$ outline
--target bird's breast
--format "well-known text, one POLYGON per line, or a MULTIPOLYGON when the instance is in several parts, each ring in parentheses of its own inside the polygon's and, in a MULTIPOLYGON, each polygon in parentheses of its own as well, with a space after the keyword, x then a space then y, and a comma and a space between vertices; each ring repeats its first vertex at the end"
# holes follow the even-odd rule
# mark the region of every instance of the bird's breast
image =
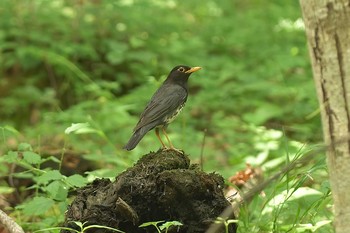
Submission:
POLYGON ((182 104, 173 112, 167 116, 166 116, 165 120, 166 124, 168 124, 172 122, 179 114, 184 107, 185 105, 185 103, 182 104))

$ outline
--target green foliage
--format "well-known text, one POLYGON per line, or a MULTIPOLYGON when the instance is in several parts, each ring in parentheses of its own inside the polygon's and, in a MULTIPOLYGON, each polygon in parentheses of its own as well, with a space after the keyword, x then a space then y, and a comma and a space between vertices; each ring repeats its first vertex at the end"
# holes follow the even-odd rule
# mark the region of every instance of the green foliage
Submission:
POLYGON ((54 201, 51 199, 44 197, 34 197, 33 199, 26 203, 21 206, 18 206, 19 209, 23 208, 23 214, 28 216, 35 215, 40 215, 44 214, 54 205, 54 201))
MULTIPOLYGON (((216 171, 228 178, 245 167, 246 162, 262 168, 265 176, 273 175, 283 165, 313 149, 307 145, 322 141, 319 111, 312 78, 298 1, 262 0, 218 0, 167 1, 149 0, 128 1, 14 0, 1 0, 0 5, 0 110, 1 125, 0 162, 9 165, 1 167, 0 193, 12 193, 16 188, 8 184, 7 179, 30 180, 30 186, 16 187, 17 192, 29 192, 14 209, 14 214, 29 231, 56 226, 63 221, 64 212, 69 201, 69 192, 98 177, 113 177, 134 163, 142 154, 159 148, 158 142, 151 131, 132 152, 127 152, 121 149, 128 139, 142 109, 173 66, 183 64, 204 67, 201 71, 192 75, 189 85, 190 95, 184 111, 170 126, 168 131, 174 145, 189 154, 193 162, 198 162, 203 154, 203 166, 206 171, 216 171), (62 167, 65 159, 72 150, 87 164, 93 164, 93 168, 68 174, 62 167), (42 207, 36 212, 33 206, 42 207), (13 171, 11 167, 21 168, 13 171)), ((291 174, 287 174, 265 191, 267 200, 259 196, 248 206, 242 208, 239 220, 240 232, 311 232, 330 232, 330 199, 324 160, 318 160, 313 167, 299 168, 291 174)))
POLYGON ((84 226, 88 223, 86 222, 82 223, 77 221, 73 221, 79 228, 79 230, 63 227, 53 227, 40 230, 34 231, 34 233, 39 232, 44 232, 48 231, 53 232, 51 231, 57 232, 55 231, 56 229, 58 233, 59 231, 57 230, 68 230, 72 232, 79 233, 83 233, 89 230, 94 229, 103 229, 110 230, 114 232, 124 233, 126 233, 122 231, 117 229, 105 226, 97 225, 92 225, 84 226))
MULTIPOLYGON (((271 185, 266 189, 257 197, 247 206, 241 208, 238 222, 239 228, 239 232, 243 233, 248 232, 333 232, 332 223, 333 218, 332 211, 332 203, 329 184, 325 178, 327 174, 325 162, 323 157, 318 155, 309 165, 297 168, 281 177, 275 184, 271 185), (311 184, 315 187, 310 189, 311 184)), ((298 157, 303 156, 301 153, 298 157)))
POLYGON ((31 192, 36 195, 31 199, 29 198, 21 204, 16 206, 15 211, 23 220, 22 224, 25 225, 27 220, 28 222, 35 217, 45 218, 49 221, 28 225, 28 229, 44 228, 53 225, 58 225, 63 220, 64 214, 68 204, 67 200, 69 191, 75 190, 77 188, 85 186, 87 183, 87 179, 77 174, 69 176, 64 175, 58 170, 51 167, 43 168, 46 162, 51 162, 56 163, 59 167, 61 161, 56 158, 51 156, 47 157, 43 157, 34 151, 31 145, 27 143, 20 143, 16 151, 8 151, 7 154, 0 157, 0 161, 2 164, 7 163, 21 168, 16 172, 12 172, 10 176, 20 179, 31 179, 32 185, 26 188, 28 192, 31 192), (50 220, 50 215, 55 218, 50 220))
POLYGON ((142 228, 146 227, 151 226, 155 227, 158 233, 164 232, 167 233, 170 227, 171 228, 172 226, 176 226, 178 227, 184 225, 181 222, 177 221, 156 221, 154 222, 147 222, 140 225, 139 227, 142 228), (160 225, 158 224, 163 223, 160 225))
POLYGON ((215 223, 220 224, 224 224, 225 228, 225 233, 229 233, 229 225, 232 224, 239 222, 237 221, 239 220, 225 219, 221 217, 218 217, 215 221, 215 223))

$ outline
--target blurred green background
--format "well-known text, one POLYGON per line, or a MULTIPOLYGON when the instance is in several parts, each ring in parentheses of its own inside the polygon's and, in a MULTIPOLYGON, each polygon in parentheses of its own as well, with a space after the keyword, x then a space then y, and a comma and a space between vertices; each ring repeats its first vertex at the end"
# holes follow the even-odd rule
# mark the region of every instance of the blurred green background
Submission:
POLYGON ((89 122, 104 133, 109 142, 97 135, 79 136, 70 140, 70 146, 92 153, 108 154, 112 156, 138 156, 150 150, 157 150, 160 146, 153 132, 149 133, 133 152, 127 152, 120 149, 128 140, 142 110, 153 93, 174 66, 180 64, 204 67, 190 78, 190 96, 185 109, 180 116, 169 128, 170 136, 175 146, 190 154, 192 159, 197 159, 203 146, 204 158, 208 160, 208 170, 234 165, 248 156, 254 156, 263 150, 269 149, 269 154, 277 150, 276 145, 259 145, 267 141, 293 140, 301 142, 315 142, 322 138, 316 98, 308 56, 300 9, 297 1, 263 0, 231 1, 224 0, 216 1, 191 0, 186 2, 157 0, 145 1, 139 0, 103 1, 39 0, 17 1, 3 0, 0 4, 0 58, 1 65, 0 94, 1 124, 15 128, 31 143, 44 145, 59 137, 71 123, 89 122), (204 130, 207 130, 205 144, 202 145, 204 130))
MULTIPOLYGON (((199 162, 202 153, 204 171, 216 171, 227 178, 245 167, 246 162, 262 167, 267 175, 279 170, 280 166, 286 162, 286 157, 298 155, 305 145, 318 143, 323 140, 317 99, 313 82, 300 8, 298 1, 264 0, 117 0, 0 0, 0 114, 2 134, 0 150, 3 154, 16 148, 22 142, 26 142, 42 154, 52 155, 57 150, 72 151, 95 165, 93 172, 96 176, 113 176, 131 165, 142 155, 159 149, 160 145, 153 132, 148 133, 134 151, 128 152, 121 149, 129 138, 141 112, 151 96, 174 66, 181 64, 204 67, 189 79, 190 92, 186 106, 180 115, 168 128, 169 136, 176 147, 185 151, 194 163, 199 162), (67 135, 64 131, 74 123, 85 123, 81 129, 67 135)), ((313 182, 320 187, 318 181, 313 182)), ((326 175, 323 170, 321 177, 326 175)))

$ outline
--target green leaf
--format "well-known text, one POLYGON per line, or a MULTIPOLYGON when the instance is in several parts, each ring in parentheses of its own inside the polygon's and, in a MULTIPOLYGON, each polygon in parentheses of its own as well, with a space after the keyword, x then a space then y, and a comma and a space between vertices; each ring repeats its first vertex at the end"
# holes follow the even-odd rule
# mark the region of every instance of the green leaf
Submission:
POLYGON ((297 228, 296 228, 298 232, 301 230, 303 231, 301 232, 305 232, 306 230, 310 230, 311 232, 315 232, 320 228, 324 226, 332 223, 332 220, 323 220, 318 222, 314 225, 310 223, 308 224, 299 224, 297 228))
POLYGON ((51 183, 46 187, 46 191, 49 193, 52 198, 59 201, 63 201, 67 198, 68 194, 68 190, 66 186, 63 183, 63 182, 56 180, 51 183))
POLYGON ((43 214, 47 211, 53 206, 55 202, 51 199, 44 197, 34 197, 33 199, 28 202, 21 205, 22 208, 23 206, 23 214, 30 216, 31 215, 39 215, 43 214))
POLYGON ((32 148, 30 144, 26 143, 20 143, 18 146, 18 150, 21 151, 32 151, 32 148))
POLYGON ((67 198, 66 200, 58 203, 58 208, 61 213, 64 213, 66 211, 69 204, 68 203, 69 200, 67 198))
POLYGON ((161 230, 167 229, 172 226, 182 226, 183 224, 181 222, 177 221, 168 221, 164 223, 159 227, 161 230))
POLYGON ((81 229, 83 229, 83 227, 85 223, 82 223, 78 221, 71 221, 74 223, 81 229))
POLYGON ((119 64, 125 60, 125 56, 128 49, 128 46, 123 43, 118 42, 114 40, 110 40, 112 41, 108 41, 108 44, 109 50, 106 57, 109 62, 113 65, 115 65, 119 64))
POLYGON ((321 198, 323 194, 319 191, 315 189, 307 187, 300 187, 295 191, 289 199, 289 201, 291 201, 303 198, 307 198, 309 199, 311 204, 311 199, 308 198, 318 198, 317 197, 321 198))
POLYGON ((15 189, 11 187, 8 187, 0 186, 0 194, 9 194, 15 191, 15 189))
POLYGON ((256 108, 254 112, 250 112, 243 114, 243 119, 256 125, 261 125, 270 119, 276 117, 276 118, 281 116, 282 112, 281 108, 271 104, 264 104, 257 108, 256 108))
POLYGON ((42 162, 51 161, 59 164, 60 163, 62 162, 57 158, 53 156, 48 156, 50 157, 44 157, 46 158, 42 159, 42 162))
POLYGON ((66 179, 67 183, 68 183, 73 186, 78 187, 82 187, 86 185, 87 183, 87 179, 82 176, 78 174, 73 174, 75 175, 70 176, 66 179))
POLYGON ((65 133, 65 134, 69 134, 73 132, 75 132, 79 130, 90 126, 90 124, 88 123, 72 123, 70 127, 66 128, 65 133))
POLYGON ((91 225, 84 227, 83 232, 91 232, 87 230, 91 229, 95 229, 93 228, 101 229, 105 229, 110 230, 115 232, 124 233, 126 232, 119 230, 115 228, 105 226, 97 225, 91 225))
POLYGON ((140 225, 138 226, 141 227, 154 226, 158 226, 156 225, 162 222, 165 222, 163 221, 156 221, 154 222, 147 222, 140 225))
POLYGON ((37 154, 31 151, 27 151, 23 152, 23 157, 24 161, 28 162, 30 164, 39 164, 41 162, 41 158, 40 155, 37 154))
POLYGON ((47 171, 47 172, 40 176, 36 179, 37 183, 46 184, 50 181, 55 180, 59 180, 63 178, 65 178, 65 176, 64 176, 57 170, 50 170, 52 171, 47 171))
POLYGON ((65 134, 69 134, 73 132, 76 134, 96 133, 100 132, 99 131, 91 127, 89 123, 72 123, 72 125, 65 130, 65 134))
POLYGON ((4 162, 13 163, 17 161, 18 159, 18 152, 11 151, 10 150, 7 154, 2 157, 4 162))
POLYGON ((2 128, 17 135, 18 135, 21 133, 14 128, 14 127, 7 125, 2 128))

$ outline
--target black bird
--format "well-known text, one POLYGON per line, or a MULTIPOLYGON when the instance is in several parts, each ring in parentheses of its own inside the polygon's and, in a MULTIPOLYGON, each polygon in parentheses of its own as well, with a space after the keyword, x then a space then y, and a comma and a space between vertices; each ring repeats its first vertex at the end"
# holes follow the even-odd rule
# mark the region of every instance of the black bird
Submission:
POLYGON ((165 130, 168 124, 175 119, 185 105, 188 95, 188 79, 191 74, 201 69, 201 67, 191 67, 183 65, 180 65, 173 68, 166 79, 158 90, 154 94, 141 115, 139 121, 133 131, 133 135, 132 136, 124 147, 124 149, 129 150, 134 149, 147 132, 155 128, 156 135, 161 143, 163 148, 167 148, 161 139, 159 133, 159 128, 161 128, 169 144, 171 149, 175 149, 170 140, 165 130))

